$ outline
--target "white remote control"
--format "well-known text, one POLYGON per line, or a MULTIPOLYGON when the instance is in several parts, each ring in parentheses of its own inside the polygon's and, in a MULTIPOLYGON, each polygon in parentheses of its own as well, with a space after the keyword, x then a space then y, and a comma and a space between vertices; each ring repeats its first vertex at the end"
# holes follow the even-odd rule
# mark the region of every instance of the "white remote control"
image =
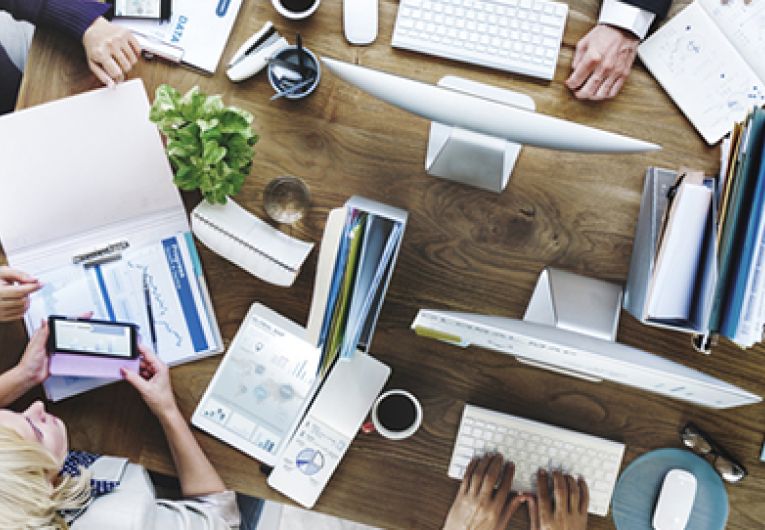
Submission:
POLYGON ((371 44, 377 38, 378 24, 378 0, 343 0, 343 24, 345 37, 351 44, 362 45, 371 44))

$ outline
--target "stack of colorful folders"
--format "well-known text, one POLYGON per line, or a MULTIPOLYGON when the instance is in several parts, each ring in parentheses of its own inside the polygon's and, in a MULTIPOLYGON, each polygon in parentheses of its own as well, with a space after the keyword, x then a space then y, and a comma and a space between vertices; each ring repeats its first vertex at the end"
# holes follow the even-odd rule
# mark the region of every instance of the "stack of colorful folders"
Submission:
POLYGON ((718 276, 709 324, 710 332, 726 337, 742 347, 750 347, 762 340, 765 320, 765 216, 765 111, 760 108, 752 111, 744 122, 736 125, 729 143, 724 148, 723 167, 718 218, 717 247, 718 276))
POLYGON ((407 212, 354 196, 346 205, 344 222, 326 298, 318 344, 323 352, 318 374, 323 377, 338 357, 342 359, 350 359, 358 349, 367 351, 402 238, 407 212))

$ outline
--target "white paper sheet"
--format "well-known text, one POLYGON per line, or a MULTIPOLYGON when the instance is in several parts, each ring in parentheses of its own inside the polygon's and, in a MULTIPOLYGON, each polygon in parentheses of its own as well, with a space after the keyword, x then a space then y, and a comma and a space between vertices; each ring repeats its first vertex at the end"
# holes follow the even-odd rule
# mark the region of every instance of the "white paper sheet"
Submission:
POLYGON ((761 80, 765 82, 765 39, 765 2, 758 0, 753 0, 747 4, 744 0, 731 0, 724 2, 717 0, 698 0, 701 5, 715 23, 727 37, 739 53, 752 68, 761 80))
POLYGON ((696 2, 682 11, 638 47, 639 57, 709 144, 714 144, 730 131, 735 121, 741 121, 752 106, 765 103, 765 81, 760 79, 701 6, 696 2))
POLYGON ((671 208, 663 238, 660 245, 652 278, 649 285, 647 314, 649 318, 686 320, 690 318, 691 306, 711 201, 712 191, 704 185, 689 182, 687 177, 679 188, 671 208))
MULTIPOLYGON (((121 260, 89 269, 74 264, 36 275, 44 285, 42 289, 32 295, 30 307, 25 318, 29 329, 36 330, 42 320, 51 315, 77 316, 92 311, 93 318, 138 324, 141 341, 151 347, 151 334, 143 287, 144 270, 147 276, 157 339, 157 354, 165 363, 172 365, 188 361, 220 348, 196 277, 194 263, 183 234, 149 246, 125 252, 121 260)), ((112 380, 52 376, 45 383, 46 392, 51 399, 55 400, 106 384, 112 380)))
POLYGON ((163 55, 162 51, 155 50, 151 40, 178 48, 182 50, 181 61, 191 66, 213 74, 216 70, 243 0, 173 0, 171 19, 167 22, 132 19, 114 19, 115 23, 126 27, 141 35, 141 44, 149 51, 157 51, 158 55, 163 55))

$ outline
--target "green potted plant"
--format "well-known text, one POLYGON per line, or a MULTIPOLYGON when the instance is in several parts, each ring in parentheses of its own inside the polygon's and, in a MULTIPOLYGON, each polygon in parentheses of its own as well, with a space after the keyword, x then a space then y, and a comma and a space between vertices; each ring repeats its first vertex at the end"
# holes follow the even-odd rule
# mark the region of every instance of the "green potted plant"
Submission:
POLYGON ((183 95, 171 86, 164 84, 158 87, 149 116, 166 138, 166 150, 175 174, 174 181, 179 188, 185 190, 199 189, 208 202, 224 204, 228 196, 237 194, 250 170, 253 157, 253 146, 259 139, 252 129, 253 115, 245 110, 225 105, 219 95, 207 96, 196 85, 183 95))

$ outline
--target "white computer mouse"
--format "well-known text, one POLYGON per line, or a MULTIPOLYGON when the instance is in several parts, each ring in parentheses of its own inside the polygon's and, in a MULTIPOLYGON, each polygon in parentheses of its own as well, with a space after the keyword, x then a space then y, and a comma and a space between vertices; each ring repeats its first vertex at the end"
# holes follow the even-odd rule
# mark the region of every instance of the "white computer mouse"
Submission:
POLYGON ((697 487, 696 477, 691 473, 681 469, 672 469, 665 476, 654 511, 652 525, 654 530, 684 530, 688 522, 695 498, 697 487))

